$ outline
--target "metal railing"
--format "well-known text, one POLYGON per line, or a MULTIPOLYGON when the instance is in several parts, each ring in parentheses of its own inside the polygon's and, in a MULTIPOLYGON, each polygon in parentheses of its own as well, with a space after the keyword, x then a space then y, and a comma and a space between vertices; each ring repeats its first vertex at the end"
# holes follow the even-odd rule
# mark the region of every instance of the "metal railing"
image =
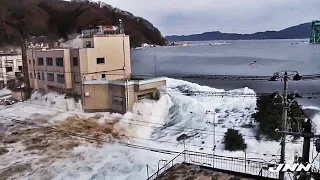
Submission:
POLYGON ((189 151, 185 151, 186 155, 186 163, 196 164, 202 166, 211 167, 215 169, 230 171, 234 172, 247 174, 254 175, 258 176, 260 173, 260 176, 265 177, 273 178, 277 179, 279 175, 278 173, 272 173, 268 171, 268 168, 275 165, 275 164, 259 161, 254 160, 250 160, 238 157, 228 157, 224 156, 214 155, 213 159, 213 154, 209 154, 198 152, 189 151))
POLYGON ((184 151, 180 153, 170 161, 167 163, 161 168, 159 170, 149 177, 148 178, 147 180, 153 180, 155 179, 164 172, 173 166, 178 163, 180 163, 184 162, 184 159, 180 159, 184 156, 181 155, 183 155, 185 151, 184 151))
POLYGON ((273 173, 268 171, 269 167, 275 166, 275 164, 260 161, 252 160, 236 157, 229 157, 210 154, 185 150, 178 155, 176 157, 166 164, 160 169, 150 177, 149 176, 148 180, 154 180, 164 172, 176 164, 181 163, 185 163, 197 165, 210 168, 215 171, 225 171, 244 174, 248 175, 257 176, 273 179, 279 179, 279 173, 273 173))

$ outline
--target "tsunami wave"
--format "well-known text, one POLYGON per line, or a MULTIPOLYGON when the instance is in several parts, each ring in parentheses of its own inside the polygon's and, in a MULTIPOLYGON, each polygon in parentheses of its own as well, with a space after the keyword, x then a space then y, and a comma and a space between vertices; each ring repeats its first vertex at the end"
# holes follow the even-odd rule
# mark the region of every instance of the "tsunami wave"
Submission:
MULTIPOLYGON (((192 96, 190 92, 196 91, 217 92, 226 92, 224 89, 219 89, 179 80, 167 78, 167 89, 161 89, 161 98, 157 101, 143 100, 135 104, 132 111, 123 115, 107 113, 99 113, 102 121, 107 121, 113 118, 119 118, 119 127, 126 129, 127 135, 132 136, 124 142, 143 146, 179 152, 184 151, 184 144, 176 139, 184 133, 189 137, 185 142, 186 149, 208 153, 212 153, 215 139, 215 154, 219 155, 237 157, 244 157, 246 153, 246 158, 270 160, 279 158, 280 152, 280 143, 275 141, 255 140, 255 124, 251 116, 256 110, 256 99, 243 97, 217 97, 208 95, 198 96, 192 96), (238 129, 243 135, 248 148, 245 152, 241 151, 230 152, 224 150, 223 137, 228 128, 238 129)), ((169 161, 177 154, 166 154, 140 149, 126 147, 118 143, 104 144, 100 147, 90 143, 77 146, 68 154, 61 150, 55 151, 56 155, 41 164, 37 160, 40 156, 25 152, 22 144, 15 144, 7 155, 3 155, 0 164, 0 169, 16 163, 30 163, 33 172, 20 173, 18 179, 43 179, 66 180, 72 179, 85 180, 101 180, 105 179, 116 180, 136 180, 147 179, 147 164, 149 176, 157 171, 159 159, 169 161)), ((0 110, 0 115, 16 115, 23 117, 30 118, 34 116, 31 112, 36 112, 44 117, 48 116, 53 120, 58 120, 75 115, 88 117, 95 115, 76 111, 80 105, 69 100, 64 103, 63 96, 56 94, 42 96, 38 95, 33 96, 32 104, 24 103, 19 103, 9 108, 0 110), (65 109, 58 112, 49 109, 51 107, 65 109), (35 105, 49 108, 42 110, 35 105)), ((302 149, 301 138, 296 143, 288 142, 286 148, 286 158, 289 163, 293 162, 293 155, 298 152, 301 156, 302 149)), ((254 90, 245 87, 229 91, 253 94, 254 90)), ((320 125, 320 112, 311 117, 318 129, 320 125)), ((310 158, 316 155, 313 150, 310 158)), ((316 109, 320 107, 304 107, 316 109)), ((1 123, 6 123, 2 119, 1 123)), ((160 162, 160 166, 165 164, 160 162)))

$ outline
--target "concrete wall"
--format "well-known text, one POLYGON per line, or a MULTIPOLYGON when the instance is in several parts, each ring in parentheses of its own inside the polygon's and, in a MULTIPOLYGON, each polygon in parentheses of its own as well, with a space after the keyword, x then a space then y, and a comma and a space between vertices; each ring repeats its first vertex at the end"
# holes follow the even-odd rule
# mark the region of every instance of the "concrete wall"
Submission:
POLYGON ((115 85, 109 84, 109 101, 110 109, 113 111, 121 113, 125 113, 126 111, 126 102, 125 97, 126 99, 125 92, 125 87, 120 85, 115 85), (115 101, 119 101, 117 100, 122 100, 123 104, 115 103, 115 101))
POLYGON ((31 85, 32 88, 37 89, 41 89, 48 90, 47 85, 59 88, 72 88, 72 78, 71 71, 70 56, 71 54, 69 49, 53 49, 51 50, 43 50, 45 51, 39 50, 28 50, 27 56, 28 58, 29 67, 28 67, 31 85), (63 74, 65 78, 65 82, 64 84, 60 83, 57 82, 57 75, 59 74, 63 74), (56 58, 63 58, 63 67, 57 66, 56 63, 56 58), (54 82, 48 81, 48 73, 50 73, 54 74, 55 81, 54 82), (53 65, 48 65, 47 62, 47 58, 52 58, 53 62, 53 65), (38 65, 38 60, 39 58, 43 58, 44 64, 42 65, 38 65), (39 72, 41 76, 40 80, 38 77, 39 72), (42 77, 42 72, 44 75, 44 80, 42 77), (30 73, 32 73, 32 79, 30 74, 30 73), (34 74, 35 72, 36 76, 35 78, 34 74), (36 63, 33 63, 33 59, 34 61, 36 63))
POLYGON ((28 66, 28 70, 30 85, 31 88, 36 89, 38 88, 37 81, 34 77, 35 67, 35 60, 34 58, 35 54, 33 50, 27 50, 27 54, 28 66))
POLYGON ((139 91, 134 90, 135 85, 128 85, 130 86, 111 84, 84 84, 84 94, 89 92, 88 96, 85 96, 82 102, 84 110, 88 112, 107 111, 120 113, 124 113, 128 110, 128 111, 132 111, 133 106, 135 102, 138 102, 138 96, 151 93, 153 98, 156 97, 157 92, 157 88, 161 87, 166 82, 157 82, 153 83, 149 83, 149 86, 154 88, 147 89, 139 91), (158 87, 153 87, 158 84, 158 87))
POLYGON ((155 88, 159 87, 166 86, 166 81, 164 80, 162 81, 154 82, 154 83, 138 84, 135 85, 135 90, 138 91, 142 91, 155 88))
POLYGON ((64 67, 65 83, 65 88, 72 88, 72 82, 71 65, 72 61, 71 54, 69 49, 65 49, 67 50, 64 50, 64 67))
POLYGON ((109 100, 108 85, 85 85, 83 86, 85 94, 86 93, 89 93, 88 96, 84 96, 83 103, 83 107, 84 111, 88 112, 97 111, 107 111, 109 108, 109 100))
POLYGON ((119 35, 117 36, 116 35, 107 37, 95 36, 93 37, 94 41, 94 48, 80 49, 80 58, 82 62, 81 65, 81 74, 87 74, 86 77, 87 80, 92 80, 92 75, 96 79, 102 79, 100 74, 113 74, 108 76, 108 80, 113 80, 121 78, 131 73, 130 50, 130 45, 129 36, 125 36, 119 35), (105 58, 105 64, 97 64, 97 58, 105 58), (124 65, 126 70, 124 72, 124 65))

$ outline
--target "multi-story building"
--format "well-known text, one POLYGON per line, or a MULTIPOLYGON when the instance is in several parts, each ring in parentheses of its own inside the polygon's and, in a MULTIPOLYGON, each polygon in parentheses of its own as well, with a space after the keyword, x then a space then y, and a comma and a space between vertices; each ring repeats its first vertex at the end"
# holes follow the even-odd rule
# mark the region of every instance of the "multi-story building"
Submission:
POLYGON ((49 91, 51 90, 65 93, 82 100, 84 110, 89 111, 111 111, 124 112, 130 109, 135 101, 141 96, 141 92, 145 92, 155 94, 156 89, 159 85, 164 86, 166 81, 162 79, 160 84, 155 81, 134 82, 130 80, 131 74, 130 47, 130 43, 129 36, 124 34, 123 29, 106 26, 100 26, 98 29, 86 30, 82 32, 82 37, 83 44, 82 48, 74 49, 43 49, 39 50, 33 49, 29 49, 27 53, 28 61, 28 70, 31 88, 36 90, 49 91), (129 91, 129 85, 145 83, 147 84, 156 83, 146 88, 137 88, 133 91, 129 91), (137 96, 131 93, 138 93, 137 98, 131 98, 129 103, 129 98, 124 98, 125 95, 137 96), (124 100, 118 104, 122 107, 112 108, 112 105, 122 99, 124 100), (118 101, 112 100, 113 95, 118 93, 118 101), (95 88, 100 90, 96 92, 95 88))
POLYGON ((5 86, 6 86, 15 81, 15 77, 17 72, 22 72, 22 56, 19 54, 13 52, 11 53, 0 53, 0 88, 2 88, 5 86))

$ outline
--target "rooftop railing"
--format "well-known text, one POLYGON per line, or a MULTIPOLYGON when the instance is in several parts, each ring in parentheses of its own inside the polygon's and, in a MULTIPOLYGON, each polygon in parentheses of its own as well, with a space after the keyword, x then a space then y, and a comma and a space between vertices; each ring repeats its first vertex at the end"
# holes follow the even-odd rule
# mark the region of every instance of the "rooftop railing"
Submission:
POLYGON ((179 154, 174 158, 157 171, 157 172, 150 176, 147 180, 154 180, 166 171, 172 167, 176 164, 180 163, 184 163, 197 165, 210 168, 214 171, 225 171, 244 174, 251 176, 257 176, 266 178, 271 179, 279 179, 279 173, 272 173, 268 171, 269 166, 274 168, 275 164, 261 161, 251 160, 235 157, 229 157, 210 154, 185 150, 179 154))

